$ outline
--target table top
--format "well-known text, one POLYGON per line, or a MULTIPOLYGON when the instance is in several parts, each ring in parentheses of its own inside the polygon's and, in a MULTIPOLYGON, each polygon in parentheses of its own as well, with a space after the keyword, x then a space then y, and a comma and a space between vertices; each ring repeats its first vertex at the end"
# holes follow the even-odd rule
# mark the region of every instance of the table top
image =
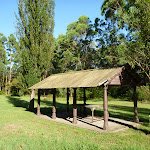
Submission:
POLYGON ((102 105, 85 105, 85 107, 90 108, 99 108, 104 106, 102 105))

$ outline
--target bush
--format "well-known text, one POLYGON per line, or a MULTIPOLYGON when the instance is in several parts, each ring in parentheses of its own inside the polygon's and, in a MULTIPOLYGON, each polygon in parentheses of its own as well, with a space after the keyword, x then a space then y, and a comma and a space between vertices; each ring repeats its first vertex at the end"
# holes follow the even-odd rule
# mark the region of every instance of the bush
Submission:
POLYGON ((64 88, 60 88, 56 89, 56 96, 61 97, 65 97, 67 92, 68 91, 64 88))
POLYGON ((150 91, 149 86, 142 86, 137 88, 138 100, 143 101, 150 101, 150 91))
POLYGON ((126 93, 126 97, 128 101, 132 101, 133 95, 133 89, 129 89, 126 93))
POLYGON ((114 98, 124 98, 122 99, 127 98, 129 100, 133 99, 132 98, 132 93, 133 93, 131 88, 128 86, 108 86, 108 95, 114 98))
MULTIPOLYGON (((92 88, 86 88, 86 99, 90 99, 103 97, 103 87, 96 87, 92 88)), ((84 96, 84 89, 83 88, 79 88, 78 90, 77 88, 77 99, 82 101, 84 96)))
POLYGON ((18 92, 19 96, 23 96, 24 94, 25 93, 21 90, 19 90, 19 94, 18 92))
POLYGON ((5 92, 4 91, 0 91, 0 95, 5 95, 5 92))

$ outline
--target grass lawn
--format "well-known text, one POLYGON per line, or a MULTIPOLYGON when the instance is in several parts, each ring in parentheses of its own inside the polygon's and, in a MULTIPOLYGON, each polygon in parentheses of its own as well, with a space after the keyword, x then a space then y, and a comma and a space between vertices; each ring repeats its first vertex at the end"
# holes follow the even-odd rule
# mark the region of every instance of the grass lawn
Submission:
MULTIPOLYGON (((0 150, 16 150, 20 149, 27 150, 36 150, 55 149, 59 150, 63 149, 68 150, 75 150, 79 149, 83 150, 112 149, 116 150, 125 149, 150 150, 150 128, 148 115, 150 115, 150 104, 138 103, 139 117, 140 121, 145 122, 144 124, 140 126, 136 129, 131 128, 126 130, 113 133, 98 133, 57 123, 42 119, 34 117, 34 113, 27 110, 29 103, 29 96, 21 97, 0 96, 0 150)), ((124 119, 129 120, 133 120, 133 103, 119 100, 109 101, 109 112, 111 117, 115 117, 124 119)), ((41 111, 43 114, 47 114, 51 113, 51 107, 52 101, 41 99, 41 111)), ((57 109, 59 106, 59 111, 64 111, 66 102, 64 98, 57 98, 57 109)), ((102 104, 102 101, 98 102, 97 100, 91 100, 86 103, 93 104, 102 104)), ((103 112, 96 110, 95 115, 102 115, 103 112)), ((37 99, 34 106, 37 106, 37 99)))

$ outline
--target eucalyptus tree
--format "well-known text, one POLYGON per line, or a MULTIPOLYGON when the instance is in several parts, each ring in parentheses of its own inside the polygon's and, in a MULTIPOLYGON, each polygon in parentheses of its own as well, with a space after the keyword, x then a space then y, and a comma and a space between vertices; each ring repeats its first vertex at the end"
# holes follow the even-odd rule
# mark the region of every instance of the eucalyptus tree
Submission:
POLYGON ((29 87, 46 77, 48 71, 51 71, 52 65, 52 61, 54 46, 53 42, 54 42, 53 32, 54 30, 54 7, 55 5, 54 0, 19 0, 18 5, 18 17, 16 14, 17 22, 17 33, 19 41, 21 57, 21 61, 23 80, 26 87, 29 87))
POLYGON ((96 18, 94 23, 95 31, 97 32, 96 43, 96 50, 95 65, 98 67, 105 67, 105 68, 117 66, 121 64, 123 63, 121 62, 118 50, 119 42, 120 44, 118 30, 116 26, 109 21, 105 20, 102 20, 98 18, 96 18))
POLYGON ((7 40, 7 39, 1 32, 0 35, 0 91, 4 88, 5 82, 6 68, 7 62, 6 57, 5 44, 7 40))
POLYGON ((78 21, 71 23, 67 26, 67 31, 66 35, 70 41, 70 42, 73 46, 73 48, 71 50, 73 54, 76 59, 75 60, 76 67, 79 69, 88 69, 93 67, 93 59, 95 47, 94 39, 95 33, 93 29, 93 25, 91 23, 90 19, 86 16, 83 15, 78 18, 78 21))
POLYGON ((6 44, 8 56, 9 61, 8 59, 9 63, 9 72, 8 85, 9 83, 8 88, 8 94, 10 94, 11 85, 12 77, 12 68, 13 64, 11 63, 14 63, 15 56, 16 52, 17 42, 15 36, 13 34, 10 34, 9 38, 8 36, 8 40, 6 44))
MULTIPOLYGON (((95 33, 93 29, 93 27, 88 17, 83 15, 79 17, 78 20, 71 23, 67 26, 67 31, 65 35, 63 34, 59 35, 59 36, 56 41, 57 57, 59 60, 59 64, 62 64, 62 72, 68 70, 77 70, 88 69, 93 67, 93 62, 94 44, 94 39, 95 33)), ((55 63, 56 65, 56 60, 55 63)))
POLYGON ((126 60, 129 63, 134 66, 137 65, 144 72, 148 79, 149 81, 150 79, 150 50, 149 52, 150 46, 150 40, 149 42, 150 36, 150 5, 149 1, 145 0, 104 0, 103 4, 101 8, 102 15, 106 15, 105 16, 106 19, 116 23, 116 25, 124 35, 120 40, 119 48, 122 59, 126 60))

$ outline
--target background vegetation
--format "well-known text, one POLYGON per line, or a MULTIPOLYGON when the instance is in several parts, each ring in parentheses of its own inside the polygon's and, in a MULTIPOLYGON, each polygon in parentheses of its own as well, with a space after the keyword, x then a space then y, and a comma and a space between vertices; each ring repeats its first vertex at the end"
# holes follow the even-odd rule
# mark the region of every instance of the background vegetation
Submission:
MULTIPOLYGON (((101 14, 105 17, 104 21, 96 17, 93 23, 88 16, 83 15, 67 26, 66 34, 60 34, 56 40, 53 36, 54 27, 55 23, 54 19, 55 13, 55 0, 18 0, 18 13, 16 13, 17 27, 16 36, 12 34, 8 37, 0 33, 0 149, 25 149, 29 150, 38 149, 80 149, 84 150, 107 149, 133 149, 146 150, 150 149, 149 140, 150 142, 150 127, 149 122, 150 102, 150 0, 104 0, 101 9, 101 14), (130 64, 133 68, 146 82, 146 86, 138 87, 137 89, 138 99, 143 102, 138 103, 138 113, 140 121, 145 122, 136 128, 132 128, 114 133, 98 133, 76 128, 42 119, 36 118, 35 115, 36 109, 32 112, 28 111, 30 90, 28 88, 52 74, 65 72, 73 70, 81 70, 97 68, 103 68, 116 67, 127 63, 130 64)), ((111 117, 115 117, 127 120, 133 120, 133 103, 131 102, 133 90, 129 87, 125 87, 109 86, 108 92, 109 98, 109 113, 111 117)), ((94 104, 102 104, 103 91, 101 86, 96 88, 87 88, 87 103, 94 104)), ((41 110, 42 114, 49 114, 52 110, 52 103, 51 90, 42 92, 45 97, 41 99, 41 110)), ((65 106, 66 100, 66 89, 57 89, 57 107, 60 112, 66 110, 65 106)), ((83 89, 77 89, 78 103, 83 103, 83 89)), ((104 112, 96 110, 95 114, 101 116, 104 112)), ((37 99, 35 99, 35 105, 37 105, 37 99)), ((72 97, 72 89, 70 89, 71 95, 72 97)), ((70 104, 72 104, 72 98, 70 104)))
MULTIPOLYGON (((66 34, 60 34, 56 40, 53 36, 54 24, 54 10, 55 4, 54 0, 40 0, 36 1, 26 0, 19 0, 18 7, 19 12, 16 14, 17 26, 16 37, 12 34, 7 38, 0 32, 0 94, 9 94, 22 96, 31 92, 27 89, 31 86, 52 74, 74 70, 80 70, 96 68, 104 68, 115 67, 129 63, 134 69, 138 73, 145 79, 147 85, 143 87, 139 87, 137 91, 139 96, 139 100, 150 100, 150 39, 150 4, 149 0, 104 0, 101 9, 101 14, 104 16, 105 20, 101 20, 97 17, 94 23, 91 22, 89 17, 84 15, 81 16, 76 20, 68 25, 66 34)), ((130 99, 132 91, 129 87, 109 87, 109 95, 113 97, 126 97, 130 99)), ((88 89, 88 98, 95 98, 103 93, 99 92, 98 88, 88 89)), ((64 96, 65 91, 61 89, 58 93, 62 96, 64 96)), ((78 92, 82 94, 82 90, 78 92)))

